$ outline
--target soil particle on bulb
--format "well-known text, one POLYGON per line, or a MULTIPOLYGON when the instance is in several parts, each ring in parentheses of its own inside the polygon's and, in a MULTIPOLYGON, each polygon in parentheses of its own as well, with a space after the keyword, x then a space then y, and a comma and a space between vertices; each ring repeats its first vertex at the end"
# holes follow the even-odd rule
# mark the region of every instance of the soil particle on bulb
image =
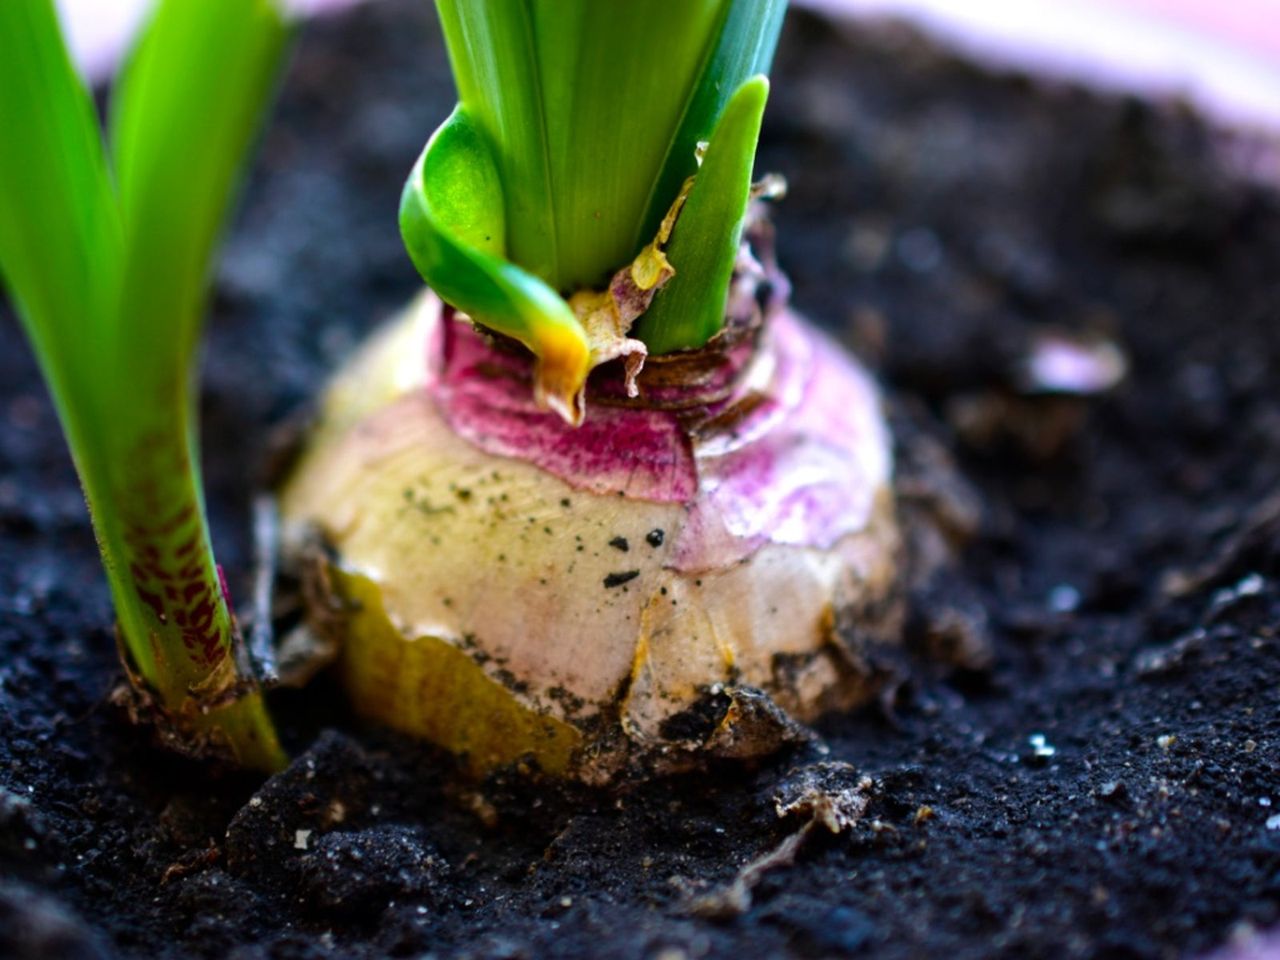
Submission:
POLYGON ((604 578, 603 585, 606 589, 612 589, 623 585, 640 576, 640 570, 628 570, 630 571, 617 572, 611 573, 604 578))

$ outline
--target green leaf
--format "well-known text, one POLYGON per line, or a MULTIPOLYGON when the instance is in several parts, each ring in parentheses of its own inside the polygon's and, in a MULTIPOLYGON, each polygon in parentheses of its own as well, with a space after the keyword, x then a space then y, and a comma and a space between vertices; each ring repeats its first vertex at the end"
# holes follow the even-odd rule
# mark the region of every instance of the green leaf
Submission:
POLYGON ((78 78, 62 42, 52 0, 9 0, 0 3, 0 198, 0 268, 58 402, 78 394, 95 371, 88 359, 102 356, 104 325, 115 297, 122 250, 121 229, 92 100, 78 78))
POLYGON ((403 190, 400 215, 401 233, 416 268, 441 297, 486 326, 523 342, 539 359, 538 383, 545 399, 570 420, 580 416, 577 398, 590 367, 590 350, 584 330, 565 301, 538 278, 504 259, 505 196, 494 159, 482 133, 461 105, 430 139, 403 190))
POLYGON ((168 367, 187 360, 199 333, 213 251, 222 229, 245 158, 274 89, 277 71, 290 31, 277 0, 165 0, 159 6, 118 81, 112 100, 111 143, 121 211, 127 228, 128 252, 121 314, 122 342, 132 345, 155 337, 155 346, 143 356, 126 346, 120 362, 168 367), (169 356, 156 355, 161 346, 169 356))
POLYGON ((0 4, 0 128, 6 132, 0 143, 0 269, 49 387, 90 505, 118 608, 127 617, 128 597, 118 547, 123 540, 119 520, 110 500, 113 429, 99 402, 114 382, 108 362, 124 253, 123 233, 94 106, 74 69, 63 42, 52 0, 18 0, 0 4))
POLYGON ((709 135, 731 92, 752 74, 767 68, 784 12, 785 0, 651 0, 625 3, 594 0, 504 0, 492 3, 437 0, 461 102, 491 145, 505 201, 508 257, 564 295, 600 285, 650 241, 685 177, 694 171, 694 145, 709 135))
POLYGON ((677 221, 666 255, 676 272, 674 278, 660 290, 648 311, 641 317, 636 334, 656 353, 703 346, 722 327, 728 290, 740 244, 743 222, 749 199, 756 146, 769 90, 768 79, 758 75, 742 85, 731 99, 709 143, 691 191, 677 221))

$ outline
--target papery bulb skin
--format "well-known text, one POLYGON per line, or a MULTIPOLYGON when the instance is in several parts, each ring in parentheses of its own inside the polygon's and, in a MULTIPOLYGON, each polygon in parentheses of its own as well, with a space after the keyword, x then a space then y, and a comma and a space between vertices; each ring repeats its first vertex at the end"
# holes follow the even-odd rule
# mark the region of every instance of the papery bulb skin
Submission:
POLYGON ((340 633, 339 668, 357 711, 457 752, 476 774, 529 758, 547 773, 601 783, 685 766, 708 754, 744 756, 768 752, 800 734, 797 724, 874 698, 881 686, 872 651, 898 639, 900 547, 891 484, 891 449, 878 392, 868 373, 782 304, 746 312, 704 350, 651 359, 640 378, 641 397, 628 399, 620 373, 604 366, 591 381, 585 423, 575 429, 532 403, 530 360, 521 352, 487 337, 428 293, 368 344, 331 385, 310 444, 280 496, 287 548, 298 556, 317 533, 327 546, 327 597, 313 607, 314 620, 340 633))

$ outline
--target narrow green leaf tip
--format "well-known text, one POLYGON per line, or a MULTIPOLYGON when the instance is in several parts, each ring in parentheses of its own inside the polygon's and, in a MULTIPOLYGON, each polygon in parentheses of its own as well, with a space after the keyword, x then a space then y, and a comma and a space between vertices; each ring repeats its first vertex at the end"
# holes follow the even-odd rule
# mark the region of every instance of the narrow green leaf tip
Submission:
POLYGON ((713 130, 731 98, 749 77, 768 74, 786 13, 787 0, 729 0, 722 11, 722 20, 713 47, 705 58, 697 83, 693 86, 679 126, 670 139, 662 169, 653 186, 645 218, 640 224, 635 243, 642 243, 653 233, 666 211, 669 198, 675 195, 684 180, 696 171, 694 159, 697 144, 710 139, 713 130))
POLYGON ((769 91, 768 79, 762 75, 748 80, 732 96, 709 142, 689 196, 678 219, 666 254, 676 273, 640 320, 636 334, 655 354, 700 347, 722 328, 730 281, 741 240, 742 227, 749 200, 756 147, 769 91))

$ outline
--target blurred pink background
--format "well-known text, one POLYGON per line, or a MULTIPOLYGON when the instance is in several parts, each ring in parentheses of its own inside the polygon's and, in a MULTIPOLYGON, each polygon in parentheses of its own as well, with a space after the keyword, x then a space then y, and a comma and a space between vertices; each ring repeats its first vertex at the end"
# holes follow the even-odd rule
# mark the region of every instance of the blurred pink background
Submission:
MULTIPOLYGON (((95 80, 109 75, 142 15, 155 0, 55 0, 68 34, 72 52, 84 72, 95 80)), ((285 7, 303 15, 310 15, 349 5, 360 0, 282 0, 285 7)))
MULTIPOLYGON (((816 7, 840 17, 901 19, 914 24, 941 41, 989 64, 1023 70, 1046 77, 1073 80, 1107 89, 1129 90, 1157 97, 1182 97, 1221 123, 1239 129, 1280 134, 1280 0, 794 0, 798 5, 816 7)), ((85 72, 97 79, 107 75, 149 0, 57 0, 67 22, 74 51, 85 72)), ((288 6, 306 15, 348 5, 359 0, 284 0, 288 6)))
POLYGON ((1280 0, 972 0, 809 0, 810 4, 841 15, 894 17, 907 20, 983 61, 1046 76, 1074 80, 1109 89, 1129 90, 1159 97, 1182 97, 1221 122, 1237 127, 1280 131, 1280 0))

